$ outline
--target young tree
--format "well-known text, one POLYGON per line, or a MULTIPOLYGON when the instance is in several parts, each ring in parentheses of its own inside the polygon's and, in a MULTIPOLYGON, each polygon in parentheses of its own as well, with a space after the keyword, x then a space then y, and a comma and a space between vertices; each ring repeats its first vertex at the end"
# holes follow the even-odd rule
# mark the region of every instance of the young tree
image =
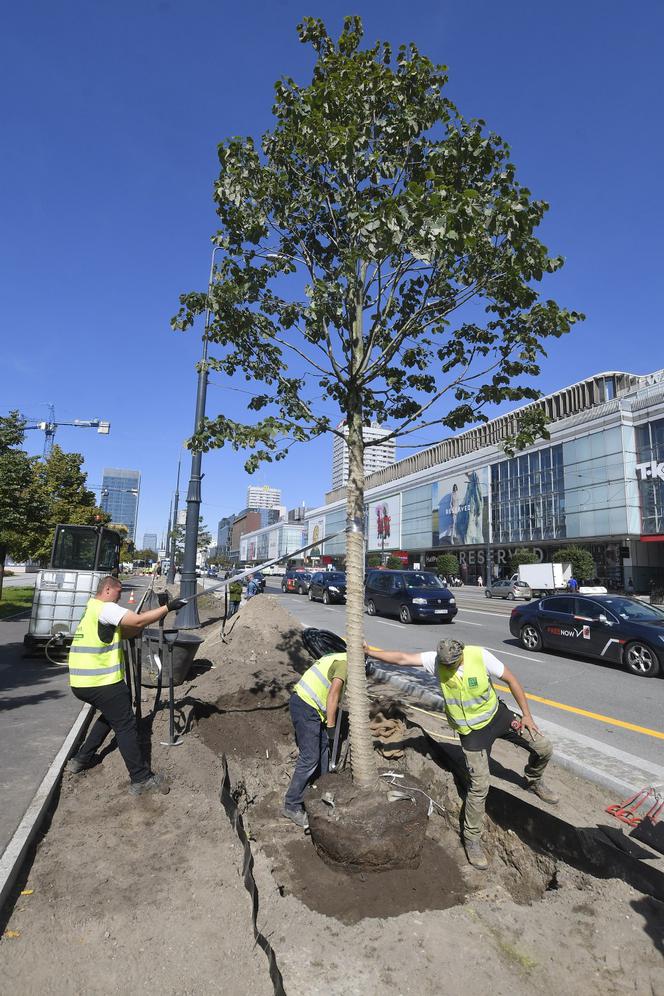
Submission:
POLYGON ((515 550, 510 560, 509 567, 510 574, 514 574, 518 572, 519 566, 535 564, 539 563, 539 558, 534 551, 526 548, 520 548, 515 550))
MULTIPOLYGON (((305 18, 298 28, 300 39, 315 48, 316 60, 309 86, 285 77, 275 85, 274 126, 257 144, 253 138, 233 138, 219 144, 220 173, 214 188, 220 227, 213 240, 220 250, 208 292, 184 294, 172 327, 183 330, 209 309, 207 339, 221 348, 207 368, 261 383, 248 407, 260 415, 248 425, 222 414, 205 420, 190 445, 203 451, 227 444, 252 451, 245 468, 253 472, 262 461, 285 458, 290 443, 341 432, 316 404, 323 395, 327 408, 336 404, 348 427, 349 473, 347 488, 347 604, 348 684, 353 776, 364 788, 376 784, 377 774, 369 726, 363 650, 364 452, 363 426, 373 419, 393 427, 393 436, 408 436, 425 426, 447 433, 487 419, 487 405, 539 397, 533 385, 546 337, 561 337, 581 316, 539 297, 537 282, 563 265, 533 234, 548 207, 518 183, 507 144, 478 120, 466 121, 446 95, 447 73, 409 44, 394 52, 387 42, 363 50, 361 18, 348 17, 336 44, 319 19, 305 18)), ((525 411, 516 447, 543 430, 543 411, 536 407, 525 411)))
POLYGON ((445 553, 437 557, 436 564, 436 568, 439 575, 448 579, 459 576, 459 563, 458 558, 453 554, 449 553, 445 553))
POLYGON ((572 573, 579 583, 592 579, 595 575, 595 565, 592 556, 589 551, 584 548, 577 545, 570 545, 570 546, 562 548, 554 554, 553 561, 560 563, 570 563, 572 568, 572 573))

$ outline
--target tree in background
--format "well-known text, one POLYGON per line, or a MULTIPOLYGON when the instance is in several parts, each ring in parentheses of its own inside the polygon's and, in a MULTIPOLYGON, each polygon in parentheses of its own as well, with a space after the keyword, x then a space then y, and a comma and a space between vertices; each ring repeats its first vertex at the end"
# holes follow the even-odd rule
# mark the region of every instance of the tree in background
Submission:
MULTIPOLYGON (((205 524, 202 516, 199 516, 197 548, 199 552, 207 551, 212 542, 212 537, 205 524)), ((182 555, 184 551, 185 531, 185 526, 182 524, 177 524, 169 536, 175 536, 175 541, 176 553, 182 555)))
POLYGON ((445 553, 437 557, 436 562, 436 569, 439 576, 444 577, 449 580, 454 577, 458 577, 460 571, 458 558, 453 554, 449 553, 445 553))
POLYGON ((0 418, 0 596, 2 592, 2 576, 7 555, 19 561, 28 559, 34 555, 40 540, 40 526, 45 514, 45 503, 44 496, 36 484, 35 473, 36 458, 31 457, 20 448, 24 438, 25 421, 16 410, 0 418))
POLYGON ((519 548, 514 551, 509 563, 509 569, 510 575, 518 572, 519 566, 537 564, 540 562, 539 558, 533 550, 525 548, 519 548))
POLYGON ((572 573, 579 583, 594 578, 596 570, 594 561, 589 551, 584 548, 577 545, 572 545, 559 549, 553 556, 553 561, 559 563, 571 563, 572 573))
POLYGON ((396 557, 392 555, 389 555, 386 560, 386 564, 385 566, 389 569, 403 569, 403 563, 401 559, 396 557))
POLYGON ((377 567, 381 566, 382 558, 380 554, 372 553, 367 556, 367 567, 377 567))
POLYGON ((94 493, 86 487, 87 475, 82 469, 84 459, 81 453, 65 453, 56 443, 46 461, 39 461, 35 466, 37 487, 43 493, 46 512, 40 532, 41 540, 35 554, 38 559, 47 559, 50 555, 55 528, 58 523, 85 525, 105 524, 111 517, 98 506, 94 493))
MULTIPOLYGON (((392 436, 408 437, 424 427, 444 435, 488 419, 487 406, 539 397, 531 382, 539 372, 544 340, 566 334, 581 316, 540 298, 538 282, 564 265, 533 235, 548 207, 517 180, 508 145, 480 120, 465 120, 446 95, 447 73, 409 44, 394 52, 387 42, 362 50, 362 21, 348 16, 336 44, 319 19, 305 18, 298 28, 301 41, 312 45, 318 55, 310 85, 301 86, 287 76, 275 84, 274 127, 258 141, 233 137, 219 145, 220 172, 214 188, 220 227, 213 240, 221 250, 208 292, 184 294, 173 327, 184 330, 209 309, 208 341, 221 347, 208 368, 261 383, 248 407, 261 416, 246 424, 222 414, 206 420, 189 445, 204 450, 225 445, 252 450, 245 468, 252 473, 262 462, 283 459, 292 443, 342 432, 335 427, 341 415, 347 421, 349 460, 346 533, 348 682, 352 777, 367 790, 378 784, 377 770, 369 724, 363 646, 364 490, 364 426, 372 420, 392 426, 392 436), (339 409, 336 417, 320 413, 320 396, 339 409)), ((543 407, 525 408, 512 447, 520 447, 546 431, 543 407)))

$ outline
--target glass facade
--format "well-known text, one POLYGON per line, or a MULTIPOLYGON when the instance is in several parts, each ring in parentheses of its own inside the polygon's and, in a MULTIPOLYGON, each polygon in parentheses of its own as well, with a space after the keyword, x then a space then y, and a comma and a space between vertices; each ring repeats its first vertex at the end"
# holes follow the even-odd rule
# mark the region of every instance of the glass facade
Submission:
POLYGON ((641 509, 641 530, 643 535, 664 535, 664 481, 659 473, 664 463, 664 418, 644 424, 636 428, 637 462, 638 481, 641 509))
POLYGON ((563 467, 563 445, 557 445, 548 448, 516 456, 491 466, 491 511, 493 543, 511 543, 563 538, 567 537, 565 511, 565 491, 563 467))
POLYGON ((111 522, 118 524, 123 523, 128 527, 128 539, 135 541, 140 483, 140 472, 126 469, 108 468, 104 470, 100 503, 101 508, 111 516, 111 522))

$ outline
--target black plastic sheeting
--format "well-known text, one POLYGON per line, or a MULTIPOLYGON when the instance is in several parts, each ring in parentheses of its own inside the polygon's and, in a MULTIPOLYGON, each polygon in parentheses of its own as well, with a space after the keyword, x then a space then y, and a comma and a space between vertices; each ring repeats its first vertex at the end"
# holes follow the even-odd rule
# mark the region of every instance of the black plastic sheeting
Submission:
MULTIPOLYGON (((346 643, 343 638, 330 631, 313 628, 305 628, 302 634, 302 640, 307 650, 314 660, 331 653, 340 652, 346 653, 346 643)), ((374 663, 370 660, 366 660, 365 669, 367 676, 374 672, 374 663)))
POLYGON ((259 903, 257 886, 253 874, 254 863, 250 845, 244 827, 242 818, 239 813, 231 791, 231 785, 226 756, 222 755, 223 778, 220 791, 220 800, 232 826, 236 833, 244 849, 243 874, 243 879, 245 887, 249 893, 252 901, 252 919, 255 941, 264 952, 268 960, 270 978, 272 982, 275 996, 286 996, 282 976, 277 964, 275 952, 268 940, 257 927, 257 920, 259 903))

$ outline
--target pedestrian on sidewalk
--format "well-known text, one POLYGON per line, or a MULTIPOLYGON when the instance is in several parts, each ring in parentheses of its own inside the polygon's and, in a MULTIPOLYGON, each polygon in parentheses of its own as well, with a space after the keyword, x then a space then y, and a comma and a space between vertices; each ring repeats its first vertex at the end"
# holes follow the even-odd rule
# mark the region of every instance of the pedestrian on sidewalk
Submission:
POLYGON ((249 574, 247 581, 248 580, 246 591, 246 601, 249 600, 260 592, 259 586, 254 577, 253 574, 249 574))
POLYGON ((303 803, 305 789, 314 778, 328 772, 330 747, 333 743, 339 703, 347 675, 347 654, 337 652, 320 657, 304 674, 295 686, 290 699, 289 707, 299 754, 294 773, 284 801, 283 815, 305 829, 308 825, 303 803))
POLYGON ((241 580, 235 580, 230 583, 228 588, 229 594, 229 605, 228 618, 232 617, 239 609, 242 597, 243 586, 241 580))
POLYGON ((168 593, 159 594, 159 608, 138 614, 118 605, 122 590, 121 582, 109 575, 100 580, 95 596, 88 601, 84 614, 74 635, 68 658, 70 684, 74 695, 80 700, 94 706, 100 713, 82 747, 69 762, 68 769, 72 774, 79 774, 94 765, 96 753, 112 729, 131 779, 130 792, 134 795, 157 791, 167 795, 169 788, 164 776, 152 772, 142 756, 136 719, 132 709, 130 693, 126 681, 121 639, 138 635, 143 628, 162 619, 171 611, 175 611, 186 604, 186 600, 177 598, 167 602, 168 593))
POLYGON ((438 677, 449 724, 459 735, 468 771, 469 785, 463 810, 463 842, 469 864, 481 869, 489 867, 481 842, 486 799, 489 789, 489 758, 495 739, 504 739, 527 750, 530 755, 524 771, 527 788, 545 802, 554 805, 559 801, 554 792, 543 783, 542 777, 553 751, 551 743, 540 731, 533 720, 524 690, 515 675, 488 650, 480 646, 466 646, 458 640, 441 640, 435 652, 411 653, 364 648, 374 658, 389 664, 423 668, 438 677), (496 694, 491 679, 503 679, 508 686, 522 713, 513 712, 496 694))

